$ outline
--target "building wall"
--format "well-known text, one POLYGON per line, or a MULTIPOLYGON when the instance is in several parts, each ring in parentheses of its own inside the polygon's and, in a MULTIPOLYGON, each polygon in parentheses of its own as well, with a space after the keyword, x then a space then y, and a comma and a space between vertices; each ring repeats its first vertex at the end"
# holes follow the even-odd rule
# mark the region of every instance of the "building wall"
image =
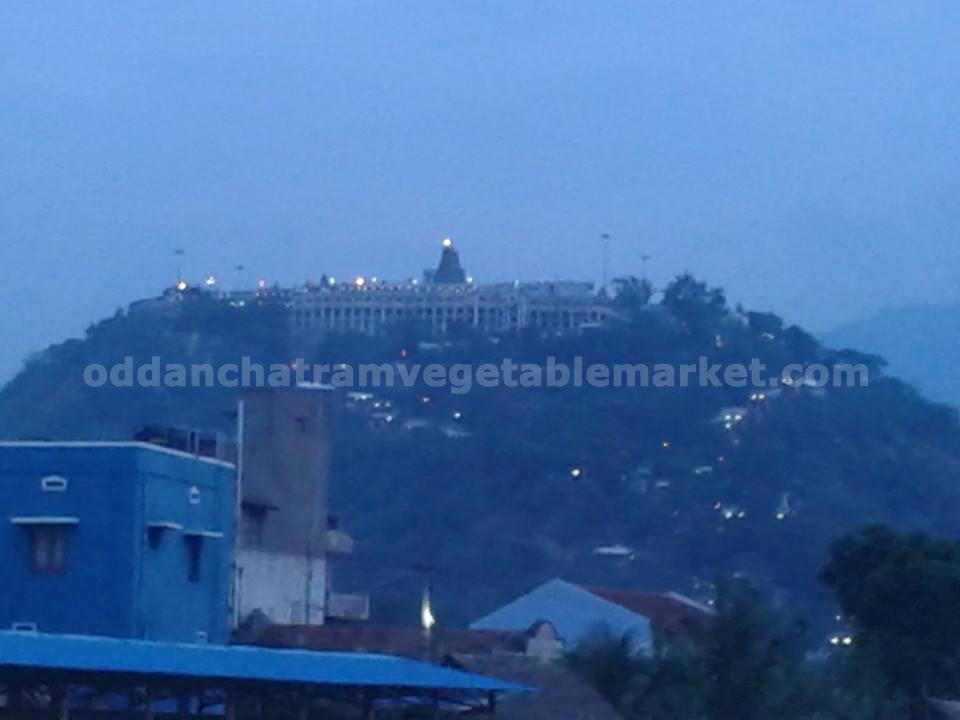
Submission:
POLYGON ((323 624, 326 615, 327 581, 327 563, 323 557, 310 559, 304 556, 290 555, 253 549, 239 549, 237 553, 238 572, 235 599, 240 619, 257 610, 267 615, 273 622, 283 624, 323 624))
POLYGON ((598 302, 590 284, 569 282, 478 285, 467 283, 453 285, 368 283, 361 287, 350 284, 288 292, 292 327, 297 331, 322 330, 347 330, 375 334, 399 322, 415 320, 440 335, 456 325, 477 327, 485 332, 507 332, 529 327, 546 332, 566 333, 606 320, 613 314, 610 308, 598 302))
POLYGON ((8 629, 15 623, 35 623, 40 631, 83 633, 129 637, 134 634, 133 591, 135 501, 137 476, 135 450, 127 449, 92 452, 82 448, 38 446, 0 446, 0 565, 3 569, 5 591, 0 594, 0 628, 8 629), (63 574, 38 574, 31 569, 31 535, 34 526, 13 525, 14 518, 41 517, 77 518, 76 526, 65 527, 67 552, 63 574), (59 476, 67 480, 66 490, 45 492, 41 486, 42 477, 59 476))
POLYGON ((4 580, 17 591, 0 593, 0 628, 8 628, 14 623, 34 623, 40 631, 173 640, 197 640, 201 631, 211 640, 227 640, 234 483, 232 465, 136 443, 0 443, 0 567, 4 567, 4 580), (31 563, 31 535, 41 522, 74 522, 65 527, 67 554, 62 573, 37 572, 31 563), (198 583, 187 582, 188 557, 183 533, 197 530, 223 534, 223 539, 204 538, 202 572, 198 583), (63 490, 43 490, 42 479, 54 475, 67 481, 63 490), (160 522, 167 524, 155 546, 151 546, 147 525, 160 522), (200 502, 191 502, 193 487, 198 487, 200 502))
POLYGON ((305 603, 311 604, 310 621, 322 622, 326 585, 325 559, 328 518, 330 392, 317 388, 253 390, 244 396, 241 409, 240 480, 241 506, 235 586, 235 622, 242 622, 253 610, 259 610, 275 621, 282 622, 295 615, 306 616, 305 603))
POLYGON ((168 453, 141 450, 139 460, 142 519, 136 536, 137 554, 141 559, 137 581, 137 637, 180 641, 224 643, 229 640, 230 620, 229 596, 233 552, 235 504, 233 467, 222 463, 168 453), (196 554, 198 573, 191 575, 191 552, 196 554))

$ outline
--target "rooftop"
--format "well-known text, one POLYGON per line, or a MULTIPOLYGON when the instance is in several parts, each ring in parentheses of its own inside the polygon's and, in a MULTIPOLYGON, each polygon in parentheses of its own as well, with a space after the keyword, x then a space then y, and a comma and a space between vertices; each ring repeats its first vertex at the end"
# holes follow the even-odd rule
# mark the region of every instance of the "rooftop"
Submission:
POLYGON ((83 450, 90 449, 133 449, 149 451, 220 466, 233 469, 234 465, 226 461, 202 455, 189 453, 184 451, 168 447, 140 441, 66 441, 28 440, 24 441, 0 441, 0 448, 19 448, 50 449, 54 448, 83 450))
MULTIPOLYGON (((252 641, 262 645, 281 647, 305 647, 321 650, 378 652, 415 658, 423 657, 428 650, 421 628, 413 627, 346 623, 317 626, 287 625, 273 625, 266 628, 252 641)), ((438 627, 433 630, 432 647, 441 654, 450 653, 477 654, 499 652, 524 653, 529 631, 495 630, 474 630, 466 628, 438 627)))
POLYGON ((403 658, 374 654, 285 650, 247 646, 225 646, 151 642, 100 637, 0 631, 0 674, 15 669, 48 670, 85 675, 93 673, 121 676, 188 678, 208 680, 306 684, 313 685, 421 689, 473 693, 484 693, 525 690, 521 685, 403 658))
POLYGON ((645 592, 601 587, 581 586, 586 591, 647 618, 655 632, 670 637, 680 637, 695 638, 701 636, 706 630, 714 613, 711 609, 676 593, 645 592))

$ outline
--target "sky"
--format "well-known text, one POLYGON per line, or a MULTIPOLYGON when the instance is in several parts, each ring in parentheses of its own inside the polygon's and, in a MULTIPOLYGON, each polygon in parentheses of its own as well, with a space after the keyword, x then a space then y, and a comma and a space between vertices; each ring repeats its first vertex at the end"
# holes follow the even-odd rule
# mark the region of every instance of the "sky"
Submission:
POLYGON ((0 306, 0 381, 15 372, 27 354, 81 333, 90 323, 174 283, 179 249, 188 280, 215 273, 223 285, 298 284, 321 275, 408 278, 437 262, 440 238, 451 235, 476 281, 547 278, 601 279, 600 234, 609 232, 611 274, 640 274, 642 255, 656 284, 689 270, 751 309, 772 310, 817 332, 894 305, 958 301, 960 203, 960 4, 953 2, 822 1, 484 0, 128 2, 56 3, 10 0, 0 4, 0 278, 7 298, 0 306))

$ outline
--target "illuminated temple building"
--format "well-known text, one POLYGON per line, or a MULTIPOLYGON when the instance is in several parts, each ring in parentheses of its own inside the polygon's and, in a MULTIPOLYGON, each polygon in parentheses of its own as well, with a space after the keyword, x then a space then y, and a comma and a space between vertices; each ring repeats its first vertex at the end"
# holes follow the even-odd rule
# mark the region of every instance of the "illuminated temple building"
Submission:
POLYGON ((527 328, 556 333, 576 332, 601 323, 613 313, 597 296, 592 283, 575 281, 510 282, 490 284, 477 284, 465 272, 450 238, 443 240, 441 258, 436 268, 424 272, 422 280, 391 282, 359 277, 350 282, 338 282, 326 277, 319 283, 285 293, 294 327, 303 330, 362 332, 373 335, 388 326, 411 321, 429 327, 434 334, 441 335, 456 326, 469 326, 487 333, 507 332, 527 328))
POLYGON ((604 294, 596 292, 592 282, 566 280, 523 282, 476 283, 466 272, 451 238, 442 240, 441 257, 436 267, 424 271, 422 278, 396 282, 361 276, 348 281, 337 281, 328 275, 299 287, 285 288, 260 280, 254 289, 220 292, 216 290, 214 277, 210 275, 202 286, 192 286, 181 278, 159 298, 139 301, 131 306, 132 311, 162 311, 163 307, 194 293, 213 293, 237 306, 269 299, 281 302, 288 308, 291 326, 304 335, 349 332, 377 335, 390 326, 415 324, 434 336, 441 336, 458 327, 473 328, 488 335, 528 329, 550 334, 574 333, 600 325, 615 314, 604 294))

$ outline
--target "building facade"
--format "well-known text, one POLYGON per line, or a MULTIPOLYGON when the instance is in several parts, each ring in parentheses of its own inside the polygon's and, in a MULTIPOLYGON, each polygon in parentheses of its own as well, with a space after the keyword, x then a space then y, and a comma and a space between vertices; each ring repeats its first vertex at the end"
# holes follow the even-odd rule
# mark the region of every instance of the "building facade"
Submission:
MULTIPOLYGON (((464 270, 452 241, 448 238, 443 241, 441 256, 436 268, 425 270, 422 277, 396 282, 363 276, 339 282, 327 275, 298 288, 282 288, 259 281, 256 288, 217 294, 236 305, 246 305, 269 297, 286 305, 290 324, 296 332, 307 337, 332 332, 350 332, 374 335, 401 324, 414 324, 430 335, 442 336, 455 328, 471 328, 486 334, 506 333, 527 329, 553 334, 573 333, 601 324, 616 314, 608 302, 596 292, 593 283, 567 280, 527 282, 476 283, 464 270)), ((194 292, 215 292, 215 285, 191 286, 181 280, 161 298, 134 303, 130 310, 170 311, 173 303, 194 292)))
POLYGON ((293 388, 252 390, 243 396, 239 414, 239 461, 240 509, 236 564, 234 621, 237 627, 257 611, 276 623, 322 624, 332 610, 345 603, 331 593, 329 557, 352 551, 352 541, 330 525, 328 502, 332 393, 319 385, 293 388))
POLYGON ((591 284, 567 281, 481 285, 474 284, 394 283, 366 281, 361 285, 355 282, 308 287, 290 292, 287 297, 292 325, 298 332, 321 331, 348 331, 376 335, 399 323, 415 323, 435 335, 442 335, 457 327, 473 328, 486 334, 506 333, 528 328, 550 333, 563 334, 598 325, 612 315, 610 309, 597 303, 591 284))
POLYGON ((374 335, 397 323, 414 323, 435 335, 443 335, 457 326, 473 328, 487 334, 504 333, 528 328, 551 333, 570 333, 600 323, 612 314, 609 308, 599 301, 591 282, 557 281, 477 284, 465 273, 451 239, 443 240, 441 256, 436 268, 424 271, 422 281, 383 282, 375 278, 359 277, 350 282, 337 283, 326 277, 320 283, 290 292, 287 297, 294 328, 301 331, 352 331, 374 335))
POLYGON ((0 628, 187 642, 227 642, 230 630, 229 602, 235 502, 234 465, 140 442, 4 442, 0 444, 0 532, 0 562, 7 586, 17 591, 0 593, 0 628))

